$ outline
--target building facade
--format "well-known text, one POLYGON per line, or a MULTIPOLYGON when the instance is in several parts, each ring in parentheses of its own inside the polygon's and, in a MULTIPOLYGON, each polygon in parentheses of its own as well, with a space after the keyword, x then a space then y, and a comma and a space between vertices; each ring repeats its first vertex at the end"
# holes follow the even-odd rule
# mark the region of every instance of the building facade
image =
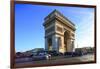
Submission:
POLYGON ((45 17, 43 25, 45 30, 45 50, 49 51, 53 51, 51 50, 63 53, 66 52, 72 52, 74 49, 75 33, 75 29, 76 31, 75 26, 75 25, 63 15, 57 10, 52 11, 47 17, 45 17))

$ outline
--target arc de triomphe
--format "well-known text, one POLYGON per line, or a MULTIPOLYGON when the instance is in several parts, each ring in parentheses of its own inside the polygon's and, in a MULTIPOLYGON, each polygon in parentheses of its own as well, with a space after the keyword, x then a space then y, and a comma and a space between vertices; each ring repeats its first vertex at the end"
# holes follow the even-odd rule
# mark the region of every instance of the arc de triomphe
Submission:
POLYGON ((47 17, 45 17, 44 21, 45 21, 43 25, 45 30, 45 50, 50 51, 50 50, 54 50, 58 52, 64 53, 65 52, 72 52, 74 49, 75 33, 75 29, 76 31, 75 26, 75 25, 63 15, 59 12, 60 11, 55 10, 54 11, 50 13, 47 17))

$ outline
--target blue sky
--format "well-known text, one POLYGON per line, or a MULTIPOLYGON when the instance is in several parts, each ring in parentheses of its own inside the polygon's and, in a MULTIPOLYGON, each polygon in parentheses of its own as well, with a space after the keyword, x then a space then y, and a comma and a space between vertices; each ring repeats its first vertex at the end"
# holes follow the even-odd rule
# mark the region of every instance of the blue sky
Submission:
POLYGON ((44 26, 43 28, 44 19, 47 15, 55 9, 56 9, 60 12, 70 20, 76 25, 75 40, 76 38, 75 43, 75 47, 81 47, 94 46, 94 8, 88 8, 72 7, 56 6, 47 6, 39 5, 23 4, 16 4, 15 7, 15 45, 16 51, 23 51, 30 50, 34 48, 43 48, 45 47, 44 38, 44 26))

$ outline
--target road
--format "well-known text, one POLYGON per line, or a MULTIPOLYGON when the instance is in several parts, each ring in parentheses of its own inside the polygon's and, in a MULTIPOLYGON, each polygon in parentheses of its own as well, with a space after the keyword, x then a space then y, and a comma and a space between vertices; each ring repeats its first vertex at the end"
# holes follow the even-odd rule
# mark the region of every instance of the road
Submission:
POLYGON ((74 57, 68 58, 64 56, 58 57, 54 57, 53 59, 49 60, 33 61, 21 63, 16 63, 15 67, 25 67, 30 66, 28 67, 32 66, 36 66, 34 67, 39 66, 43 66, 54 65, 59 64, 57 65, 61 64, 65 64, 78 63, 83 62, 94 61, 94 55, 92 54, 87 54, 89 55, 85 55, 80 57, 74 57))

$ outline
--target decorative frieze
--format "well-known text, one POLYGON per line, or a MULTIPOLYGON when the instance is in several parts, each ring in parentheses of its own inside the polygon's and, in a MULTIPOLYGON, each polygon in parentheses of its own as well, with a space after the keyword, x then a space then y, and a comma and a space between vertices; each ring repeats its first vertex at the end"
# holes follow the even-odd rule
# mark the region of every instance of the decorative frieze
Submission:
POLYGON ((63 30, 61 27, 57 26, 57 31, 61 32, 62 34, 63 30))
POLYGON ((45 34, 47 34, 55 30, 55 27, 53 25, 52 27, 46 30, 45 29, 45 34))

